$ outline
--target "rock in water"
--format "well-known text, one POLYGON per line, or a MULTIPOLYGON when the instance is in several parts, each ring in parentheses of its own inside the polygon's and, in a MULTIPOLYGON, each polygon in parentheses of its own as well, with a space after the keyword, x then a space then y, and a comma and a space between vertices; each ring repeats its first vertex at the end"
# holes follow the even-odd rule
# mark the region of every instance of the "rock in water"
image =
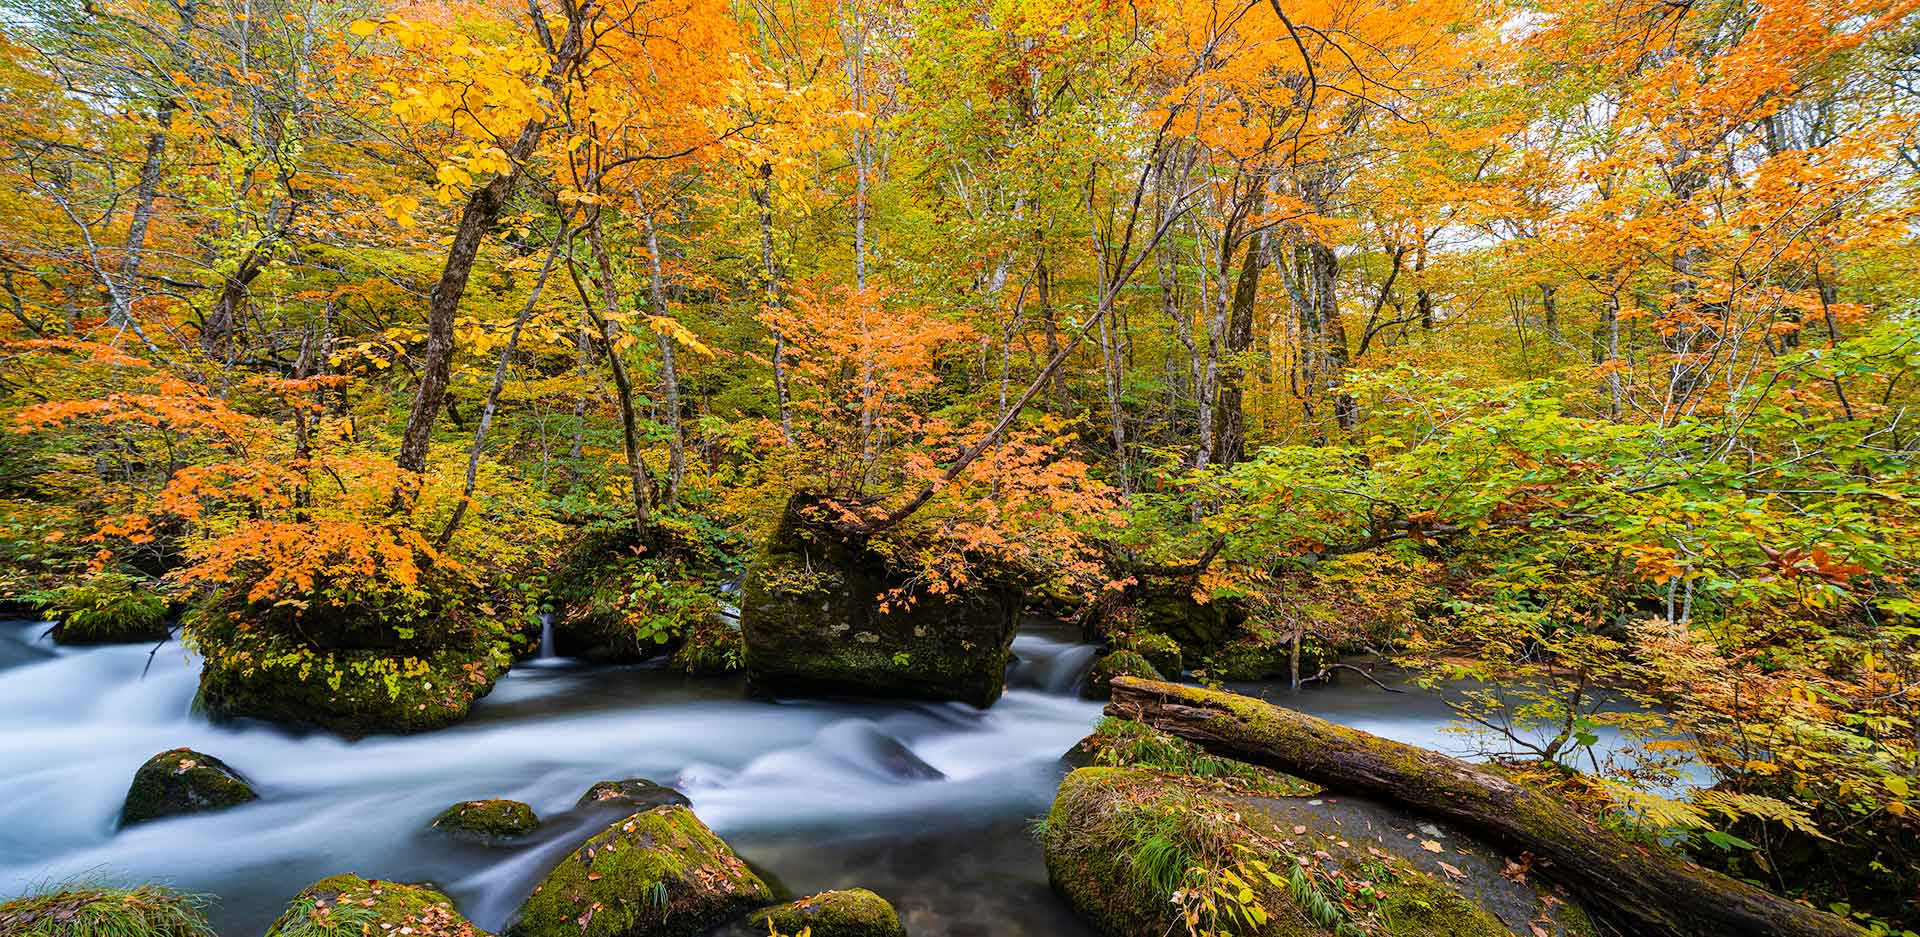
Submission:
POLYGON ((953 596, 920 595, 911 606, 883 603, 879 597, 905 582, 877 552, 809 518, 812 499, 797 494, 747 574, 742 593, 742 623, 749 683, 759 692, 792 695, 852 695, 964 701, 984 709, 1000 697, 1025 593, 1010 585, 983 585, 953 596))
POLYGON ((518 838, 534 831, 540 823, 536 815, 528 804, 512 800, 493 799, 462 802, 449 807, 431 822, 432 828, 471 839, 486 841, 518 838))
POLYGON ((124 826, 172 815, 224 809, 257 799, 258 795, 240 775, 217 758, 190 749, 180 748, 163 752, 152 757, 136 772, 121 813, 121 822, 124 826))
POLYGON ((1131 650, 1117 650, 1106 655, 1095 664, 1081 690, 1081 697, 1088 699, 1105 699, 1110 696, 1112 679, 1121 676, 1133 676, 1156 680, 1163 679, 1154 666, 1143 655, 1131 650))
POLYGON ((509 937, 691 937, 772 900, 770 889, 733 851, 684 806, 664 806, 637 813, 606 828, 560 862, 529 897, 508 932, 509 937))
POLYGON ((282 660, 299 647, 276 639, 253 639, 251 643, 239 641, 222 653, 208 655, 201 670, 200 701, 216 716, 259 718, 289 725, 312 725, 354 738, 376 733, 412 733, 442 728, 465 719, 475 701, 489 692, 504 668, 486 648, 452 647, 411 651, 360 649, 306 651, 307 657, 282 660))
POLYGON ((864 887, 824 892, 755 912, 749 919, 749 930, 755 933, 766 932, 769 924, 780 934, 799 934, 804 928, 814 937, 904 937, 904 930, 893 905, 864 887))
POLYGON ((645 778, 600 781, 586 791, 577 802, 577 806, 588 806, 598 804, 624 806, 628 811, 645 810, 660 806, 691 806, 691 801, 678 791, 645 778))
POLYGON ((419 937, 492 937, 459 914, 449 897, 429 886, 365 879, 347 873, 326 878, 304 889, 267 931, 265 937, 330 937, 350 935, 415 935, 419 937))

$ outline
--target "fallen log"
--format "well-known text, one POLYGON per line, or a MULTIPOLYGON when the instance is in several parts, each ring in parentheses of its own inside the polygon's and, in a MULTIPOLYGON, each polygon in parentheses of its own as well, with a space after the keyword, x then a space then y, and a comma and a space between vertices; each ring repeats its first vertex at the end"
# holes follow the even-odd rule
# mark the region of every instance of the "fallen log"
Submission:
POLYGON ((1514 854, 1527 851, 1544 861, 1539 870, 1573 890, 1590 909, 1642 937, 1717 937, 1773 935, 1780 937, 1864 937, 1866 931, 1841 918, 1789 900, 1696 865, 1666 851, 1630 842, 1575 815, 1548 795, 1520 786, 1495 771, 1240 695, 1129 677, 1115 678, 1106 714, 1145 723, 1195 743, 1216 754, 1277 770, 1330 788, 1393 802, 1456 825, 1514 854))

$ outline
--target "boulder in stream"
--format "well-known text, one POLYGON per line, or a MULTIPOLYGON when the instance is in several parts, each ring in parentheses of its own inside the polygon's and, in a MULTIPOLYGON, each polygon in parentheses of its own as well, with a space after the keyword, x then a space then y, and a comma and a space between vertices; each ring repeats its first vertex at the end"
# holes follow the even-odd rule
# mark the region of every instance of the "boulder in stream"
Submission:
POLYGON ((298 893, 285 912, 268 928, 265 937, 334 937, 338 935, 412 935, 416 937, 492 937, 460 914, 446 895, 427 885, 364 879, 348 873, 325 878, 298 893))
POLYGON ((691 801, 676 789, 642 778, 601 781, 589 788, 579 799, 576 806, 609 805, 625 807, 629 812, 647 810, 661 806, 691 806, 691 801))
POLYGON ((257 799, 258 795, 238 773, 217 758, 187 748, 177 748, 154 755, 136 771, 121 812, 121 825, 131 825, 167 816, 224 809, 257 799))
POLYGON ((773 897, 767 885, 718 837, 684 806, 661 806, 616 821, 561 861, 527 899, 507 933, 512 937, 691 937, 767 903, 773 897))
POLYGON ((798 494, 789 503, 778 526, 750 566, 742 591, 742 621, 749 683, 757 692, 802 696, 835 694, 961 701, 984 708, 995 702, 1003 691, 1010 650, 1024 602, 1024 590, 1007 583, 983 584, 949 595, 920 594, 913 603, 885 602, 880 598, 907 581, 867 544, 815 520, 814 514, 832 509, 798 494))
POLYGON ((904 937, 905 933, 896 911, 888 901, 864 887, 822 892, 758 911, 749 917, 749 930, 755 933, 767 932, 770 925, 778 934, 791 935, 807 931, 814 937, 904 937))
POLYGON ((141 937, 212 937, 212 931, 200 909, 206 901, 198 896, 184 895, 150 884, 128 889, 68 884, 0 903, 0 934, 12 937, 89 937, 93 935, 137 935, 141 937))
POLYGON ((413 733, 446 727, 465 719, 475 701, 490 691, 504 667, 488 647, 456 646, 411 650, 370 648, 319 650, 271 638, 252 636, 232 639, 204 659, 198 702, 216 716, 258 718, 291 725, 312 725, 352 738, 378 733, 413 733))
POLYGON ((532 808, 525 803, 502 799, 488 799, 462 802, 449 807, 435 818, 430 824, 432 828, 464 838, 488 842, 523 837, 538 828, 539 820, 532 808))
POLYGON ((1143 656, 1135 651, 1122 649, 1108 653, 1095 664, 1081 688, 1081 697, 1088 699, 1106 699, 1110 694, 1110 686, 1113 679, 1122 676, 1132 676, 1155 680, 1163 679, 1159 671, 1143 656))

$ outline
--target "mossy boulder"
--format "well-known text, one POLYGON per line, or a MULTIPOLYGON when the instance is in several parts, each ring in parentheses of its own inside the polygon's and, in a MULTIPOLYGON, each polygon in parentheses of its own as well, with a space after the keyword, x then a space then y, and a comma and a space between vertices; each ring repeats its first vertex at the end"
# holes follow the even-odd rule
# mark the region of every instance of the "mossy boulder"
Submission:
POLYGON ((579 799, 577 806, 608 805, 625 807, 630 812, 638 810, 642 811, 661 806, 691 806, 690 800, 677 790, 643 778, 601 781, 589 788, 579 799))
POLYGON ((1387 937, 1507 937, 1513 933, 1490 913, 1409 864, 1346 833, 1326 836, 1303 826, 1279 828, 1258 811, 1204 783, 1152 771, 1091 766, 1074 771, 1065 780, 1041 829, 1045 859, 1054 889, 1104 934, 1114 937, 1159 937, 1180 929, 1182 910, 1197 910, 1204 926, 1223 928, 1230 918, 1212 919, 1189 896, 1238 893, 1240 910, 1258 909, 1258 926, 1243 927, 1246 917, 1233 916, 1233 931, 1273 937, 1332 937, 1345 924, 1387 937), (1228 872, 1247 884, 1227 888, 1228 872))
POLYGON ((149 587, 144 580, 116 573, 103 573, 30 594, 30 598, 40 614, 55 622, 52 632, 54 642, 65 645, 89 645, 119 643, 151 643, 163 640, 170 634, 166 621, 170 603, 161 593, 149 587))
POLYGON ((756 933, 767 931, 769 924, 780 934, 793 935, 808 929, 812 937, 904 937, 905 933, 896 911, 890 903, 872 891, 861 888, 828 891, 757 911, 749 919, 750 930, 756 933))
POLYGON ((1116 643, 1118 647, 1137 653, 1148 661, 1158 672, 1171 678, 1176 678, 1185 671, 1182 647, 1176 640, 1164 634, 1148 633, 1135 633, 1116 643))
POLYGON ((463 802, 449 807, 435 818, 429 825, 434 829, 464 838, 488 841, 518 838, 533 832, 539 825, 538 818, 530 806, 521 802, 502 799, 489 799, 463 802))
POLYGON ((1133 611, 1132 621, 1137 630, 1169 636, 1185 648, 1212 648, 1228 642, 1247 618, 1238 600, 1226 597, 1214 598, 1204 602, 1197 600, 1185 584, 1151 583, 1141 587, 1129 598, 1133 611))
POLYGON ((376 650, 317 650, 291 642, 249 637, 208 649, 201 675, 199 703, 211 714, 224 717, 251 717, 292 725, 312 725, 353 738, 376 733, 412 733, 442 728, 465 719, 475 701, 488 693, 504 669, 502 655, 487 646, 462 646, 403 652, 376 650))
POLYGON ((71 885, 48 890, 0 903, 0 934, 9 937, 95 937, 99 935, 137 935, 141 937, 217 937, 201 912, 205 899, 146 884, 132 889, 71 885))
POLYGON ((529 897, 507 933, 512 937, 690 937, 771 901, 771 890, 733 851, 684 806, 662 806, 616 821, 561 861, 529 897))
MULTIPOLYGON (((1218 680, 1247 682, 1291 677, 1293 647, 1289 641, 1266 638, 1258 635, 1246 635, 1211 653, 1203 664, 1208 675, 1218 680)), ((1306 637, 1300 643, 1299 674, 1300 679, 1313 677, 1338 659, 1334 651, 1318 638, 1306 637)))
POLYGON ((1154 680, 1163 680, 1162 675, 1143 655, 1130 650, 1115 650, 1098 659, 1081 688, 1081 697, 1089 699, 1105 699, 1110 695, 1112 682, 1116 677, 1131 676, 1154 680))
POLYGON ((269 928, 264 937, 334 937, 407 934, 413 937, 491 937, 462 916, 447 896, 430 886, 364 879, 347 873, 323 879, 300 892, 281 916, 269 928))
POLYGON ((187 748, 177 748, 154 755, 136 771, 121 812, 121 825, 131 825, 167 816, 225 809, 257 799, 257 793, 239 774, 217 758, 187 748))
POLYGON ((919 594, 913 603, 884 602, 879 598, 908 583, 881 554, 859 539, 833 529, 816 518, 825 509, 803 494, 790 501, 779 524, 749 568, 742 595, 742 621, 749 683, 757 692, 801 696, 837 694, 962 701, 988 707, 1002 695, 1011 646, 1024 603, 1024 590, 1009 582, 977 585, 954 595, 919 594))

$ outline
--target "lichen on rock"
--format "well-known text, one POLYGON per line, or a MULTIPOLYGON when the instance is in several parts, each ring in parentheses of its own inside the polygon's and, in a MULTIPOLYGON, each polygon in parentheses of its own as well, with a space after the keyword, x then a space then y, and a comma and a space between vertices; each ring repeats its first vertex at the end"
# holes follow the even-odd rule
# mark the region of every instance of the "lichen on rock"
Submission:
POLYGON ((121 812, 121 825, 131 825, 167 816, 224 809, 257 799, 257 793, 238 773, 217 758, 187 748, 178 748, 159 753, 148 760, 136 771, 121 812))
POLYGON ((813 937, 904 937, 905 932, 893 905, 865 887, 822 892, 758 911, 749 917, 749 930, 756 933, 767 931, 769 924, 776 933, 790 935, 806 931, 813 937))
POLYGON ((427 885, 364 879, 349 873, 328 877, 302 890, 267 931, 265 937, 361 937, 365 935, 408 935, 412 937, 492 937, 460 914, 446 895, 427 885))
POLYGON ((684 806, 663 806, 640 812, 610 825, 560 862, 527 899, 507 933, 512 937, 690 937, 769 902, 772 891, 733 851, 684 806))

